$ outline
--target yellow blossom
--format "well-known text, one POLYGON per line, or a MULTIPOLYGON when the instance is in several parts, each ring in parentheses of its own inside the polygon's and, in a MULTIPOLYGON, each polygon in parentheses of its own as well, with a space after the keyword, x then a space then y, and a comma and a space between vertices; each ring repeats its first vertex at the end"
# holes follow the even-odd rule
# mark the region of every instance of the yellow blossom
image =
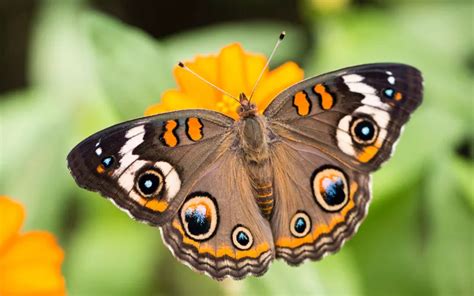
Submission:
MULTIPOLYGON (((242 92, 249 96, 259 75, 267 61, 266 56, 245 52, 237 42, 224 47, 217 55, 198 56, 192 61, 184 63, 187 67, 200 75, 212 83, 236 97, 242 92)), ((182 68, 176 66, 173 72, 178 88, 165 91, 161 98, 161 102, 151 106, 145 111, 146 116, 171 111, 187 109, 208 109, 218 111, 236 119, 238 116, 236 111, 239 103, 233 99, 219 92, 182 68)), ((284 89, 302 80, 304 76, 303 70, 294 62, 288 62, 272 70, 266 70, 252 99, 260 113, 264 110, 275 96, 284 89)))
POLYGON ((54 236, 48 232, 42 231, 32 231, 24 233, 19 232, 25 218, 25 212, 22 205, 5 196, 0 196, 0 295, 13 296, 65 295, 65 282, 61 272, 61 266, 64 256, 62 249, 58 245, 54 236))

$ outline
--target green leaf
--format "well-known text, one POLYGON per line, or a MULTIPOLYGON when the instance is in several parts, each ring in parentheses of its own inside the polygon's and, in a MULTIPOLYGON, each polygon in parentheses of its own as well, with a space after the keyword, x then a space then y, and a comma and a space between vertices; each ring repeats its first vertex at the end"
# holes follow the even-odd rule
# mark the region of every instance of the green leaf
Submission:
POLYGON ((422 214, 426 209, 423 204, 423 200, 420 196, 421 188, 409 188, 405 190, 401 189, 392 197, 388 198, 374 210, 369 209, 369 214, 352 241, 348 244, 353 250, 354 265, 359 267, 359 273, 364 291, 364 295, 378 295, 382 294, 397 295, 432 295, 433 289, 429 279, 426 275, 427 269, 426 260, 423 255, 423 246, 427 246, 423 236, 423 224, 419 224, 424 218, 422 214))
POLYGON ((474 166, 472 162, 458 157, 453 159, 453 167, 454 179, 459 189, 459 193, 465 196, 466 200, 468 204, 471 208, 471 210, 474 210, 474 182, 473 184, 474 176, 474 166))
MULTIPOLYGON (((462 122, 450 113, 439 109, 427 106, 426 107, 422 104, 419 110, 416 111, 410 120, 406 125, 394 152, 393 157, 378 171, 374 175, 374 198, 377 202, 384 197, 395 196, 394 193, 400 190, 400 188, 412 188, 419 183, 426 171, 426 165, 437 159, 440 154, 451 153, 454 149, 454 143, 463 136, 462 122), (437 117, 437 121, 432 119, 437 117)), ((379 205, 375 202, 374 206, 379 205)))
POLYGON ((99 13, 88 11, 81 16, 80 24, 85 32, 95 59, 99 81, 102 86, 110 106, 117 110, 122 118, 141 117, 147 107, 158 102, 163 91, 173 85, 172 80, 171 65, 167 54, 159 43, 143 32, 99 13))
MULTIPOLYGON (((88 219, 83 219, 68 246, 65 270, 68 284, 68 289, 71 295, 142 295, 149 294, 151 290, 160 291, 160 286, 152 283, 154 279, 160 272, 156 267, 156 263, 166 250, 161 246, 159 229, 132 221, 126 214, 121 212, 104 199, 98 198, 96 193, 83 194, 82 198, 87 199, 87 206, 80 212, 88 219)), ((161 273, 167 272, 161 269, 161 273)))
POLYGON ((96 131, 103 123, 110 122, 114 115, 106 108, 97 109, 90 106, 102 106, 103 102, 96 84, 93 79, 92 62, 87 52, 83 52, 84 44, 81 34, 74 22, 75 18, 70 18, 78 8, 78 2, 65 2, 60 5, 52 5, 48 2, 41 8, 33 39, 32 74, 34 87, 27 91, 5 95, 0 101, 2 138, 6 142, 2 146, 0 169, 1 183, 3 192, 23 201, 27 209, 27 228, 44 228, 59 232, 62 217, 62 207, 70 189, 76 186, 70 176, 66 164, 67 153, 75 144, 92 130, 96 131), (85 125, 93 125, 85 135, 79 132, 85 123, 77 119, 86 115, 97 115, 85 125), (103 110, 100 114, 94 110, 103 110))
POLYGON ((50 98, 47 93, 35 92, 22 92, 3 97, 0 105, 2 142, 0 164, 0 175, 2 194, 7 194, 14 198, 24 202, 27 212, 27 228, 38 227, 54 230, 59 230, 58 219, 61 210, 61 201, 65 197, 69 184, 69 180, 65 160, 68 149, 67 142, 68 130, 71 126, 60 113, 59 109, 52 109, 47 102, 50 98))
POLYGON ((34 87, 57 95, 50 98, 57 108, 63 107, 69 110, 72 102, 92 99, 99 94, 94 67, 95 63, 87 42, 78 24, 78 17, 81 6, 81 1, 63 1, 59 4, 53 1, 44 1, 40 7, 38 16, 34 25, 31 50, 29 75, 34 87))
POLYGON ((311 294, 322 295, 324 292, 324 285, 317 271, 312 264, 305 264, 297 268, 292 267, 281 261, 276 261, 271 266, 268 272, 260 278, 251 277, 245 280, 243 284, 242 291, 243 295, 253 294, 264 295, 307 295, 311 294))
POLYGON ((426 206, 430 214, 428 218, 430 223, 427 248, 427 271, 431 278, 431 284, 440 295, 472 295, 472 268, 474 261, 474 243, 473 239, 474 219, 474 211, 463 196, 464 192, 459 186, 458 173, 452 173, 457 166, 450 155, 440 155, 437 162, 433 163, 427 186, 424 206, 426 206))

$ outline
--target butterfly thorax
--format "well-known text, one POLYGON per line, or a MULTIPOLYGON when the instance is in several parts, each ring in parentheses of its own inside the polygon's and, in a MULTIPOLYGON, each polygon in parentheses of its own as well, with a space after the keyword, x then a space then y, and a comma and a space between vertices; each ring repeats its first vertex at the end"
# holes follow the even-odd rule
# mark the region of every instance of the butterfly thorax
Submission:
POLYGON ((272 213, 273 207, 273 186, 272 182, 273 178, 270 161, 268 131, 266 119, 263 115, 258 114, 256 106, 250 103, 243 93, 240 97, 241 106, 238 111, 240 118, 238 123, 239 127, 240 146, 243 160, 246 164, 247 172, 253 188, 254 196, 262 214, 265 218, 269 219, 272 213))
POLYGON ((266 135, 266 125, 265 118, 257 113, 256 105, 251 103, 244 93, 241 93, 239 97, 240 101, 240 105, 237 111, 239 115, 240 119, 237 123, 240 137, 240 144, 243 154, 245 160, 250 163, 259 163, 269 158, 268 151, 268 143, 266 135))

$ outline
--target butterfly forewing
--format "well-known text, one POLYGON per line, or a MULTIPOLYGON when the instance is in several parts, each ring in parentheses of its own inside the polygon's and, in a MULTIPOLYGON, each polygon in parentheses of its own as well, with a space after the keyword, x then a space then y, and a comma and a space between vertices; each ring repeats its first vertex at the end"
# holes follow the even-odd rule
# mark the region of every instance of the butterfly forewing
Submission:
POLYGON ((286 137, 293 141, 298 141, 332 155, 345 163, 350 167, 368 172, 377 169, 382 163, 388 159, 404 125, 413 111, 420 105, 422 98, 422 80, 420 72, 416 69, 410 66, 399 64, 371 64, 348 68, 308 79, 289 88, 281 93, 277 97, 264 112, 270 123, 271 129, 276 131, 287 130, 286 137))
POLYGON ((215 112, 200 110, 174 112, 130 121, 106 129, 91 136, 76 146, 68 156, 68 166, 78 185, 89 190, 98 192, 109 199, 136 219, 155 225, 160 225, 170 220, 185 198, 186 189, 197 179, 205 168, 213 163, 216 158, 225 150, 226 140, 232 132, 231 127, 234 121, 230 118, 215 112))

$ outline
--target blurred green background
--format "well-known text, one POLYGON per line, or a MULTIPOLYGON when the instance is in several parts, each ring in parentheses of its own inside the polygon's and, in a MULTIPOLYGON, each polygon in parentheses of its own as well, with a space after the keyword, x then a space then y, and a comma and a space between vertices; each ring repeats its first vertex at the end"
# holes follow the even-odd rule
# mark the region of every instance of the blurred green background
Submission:
POLYGON ((0 192, 22 201, 28 212, 26 229, 47 229, 56 234, 66 253, 63 269, 70 295, 419 295, 474 295, 474 222, 473 151, 474 5, 472 1, 292 0, 264 1, 75 1, 62 1, 3 1, 0 5, 0 36, 3 66, 0 75, 0 192), (142 115, 146 107, 159 101, 161 92, 175 85, 171 70, 178 60, 190 58, 197 54, 214 53, 230 42, 240 41, 246 50, 268 54, 282 28, 289 34, 273 61, 273 67, 287 60, 295 60, 304 68, 306 77, 356 64, 375 62, 402 62, 416 66, 423 72, 425 80, 424 103, 409 122, 393 157, 374 177, 373 199, 368 216, 355 237, 338 253, 318 262, 308 262, 296 269, 276 261, 263 277, 219 283, 194 272, 174 259, 162 243, 158 229, 134 221, 98 195, 78 188, 68 173, 65 159, 69 150, 82 139, 107 126, 142 115))

